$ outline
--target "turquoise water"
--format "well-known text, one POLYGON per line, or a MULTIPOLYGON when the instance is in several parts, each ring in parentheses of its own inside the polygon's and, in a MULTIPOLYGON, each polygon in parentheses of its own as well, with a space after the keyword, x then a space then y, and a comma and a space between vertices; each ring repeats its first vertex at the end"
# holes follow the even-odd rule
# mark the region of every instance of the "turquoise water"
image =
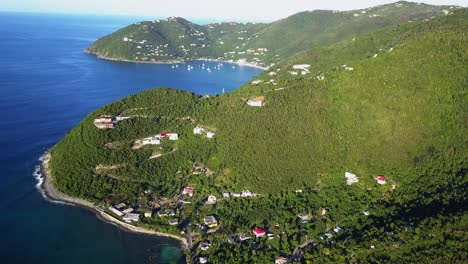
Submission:
POLYGON ((161 86, 183 89, 201 94, 214 94, 231 91, 260 73, 260 69, 225 64, 218 70, 213 70, 218 63, 192 62, 193 70, 188 72, 186 64, 174 69, 168 65, 156 65, 114 62, 101 60, 81 52, 96 39, 128 24, 141 20, 142 18, 0 13, 0 94, 0 113, 2 117, 0 124, 0 227, 2 235, 0 250, 1 263, 159 263, 184 262, 178 242, 172 239, 127 233, 101 221, 92 213, 73 206, 55 204, 45 201, 36 188, 37 180, 32 176, 40 156, 58 141, 87 114, 104 105, 126 96, 149 88, 161 86), (211 68, 211 73, 201 68, 202 63, 211 68))

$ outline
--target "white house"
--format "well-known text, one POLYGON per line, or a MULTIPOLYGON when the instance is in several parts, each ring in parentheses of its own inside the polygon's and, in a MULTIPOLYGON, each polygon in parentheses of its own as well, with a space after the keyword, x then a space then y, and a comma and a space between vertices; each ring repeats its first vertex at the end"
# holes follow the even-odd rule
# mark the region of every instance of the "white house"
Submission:
POLYGON ((308 64, 295 64, 297 65, 293 65, 293 69, 298 70, 306 70, 307 70, 307 72, 310 67, 310 65, 308 64))
POLYGON ((208 196, 208 197, 205 203, 207 205, 209 205, 216 204, 217 200, 216 196, 212 195, 208 196))
POLYGON ((145 145, 149 145, 147 144, 153 145, 157 145, 161 144, 161 138, 157 136, 153 136, 155 137, 150 137, 142 139, 142 144, 145 145))
POLYGON ((127 222, 138 222, 139 220, 140 215, 135 213, 128 213, 124 215, 123 220, 127 222))
POLYGON ((347 181, 347 184, 350 185, 351 185, 358 182, 359 181, 357 176, 354 174, 349 172, 345 172, 345 177, 347 181))
POLYGON ((230 197, 230 193, 228 192, 223 192, 222 194, 223 198, 229 198, 230 197))
POLYGON ((169 140, 174 140, 172 141, 177 140, 178 140, 179 135, 175 133, 167 133, 166 136, 167 136, 169 140))
POLYGON ((254 98, 248 100, 247 103, 247 105, 257 107, 261 107, 263 105, 264 97, 262 96, 254 98))
POLYGON ((251 197, 253 196, 252 192, 248 190, 243 190, 245 191, 242 191, 241 197, 251 197))
POLYGON ((207 133, 206 137, 210 139, 214 137, 215 135, 215 133, 210 131, 210 132, 207 133))
POLYGON ((194 134, 202 134, 205 130, 205 128, 201 126, 199 126, 199 125, 195 127, 193 131, 194 134))
POLYGON ((208 258, 206 257, 200 257, 199 259, 199 263, 204 264, 208 262, 208 258))
POLYGON ((257 85, 263 82, 262 80, 255 80, 250 83, 253 85, 257 85))
POLYGON ((109 210, 118 216, 122 216, 124 214, 115 208, 111 206, 111 207, 108 208, 109 210))

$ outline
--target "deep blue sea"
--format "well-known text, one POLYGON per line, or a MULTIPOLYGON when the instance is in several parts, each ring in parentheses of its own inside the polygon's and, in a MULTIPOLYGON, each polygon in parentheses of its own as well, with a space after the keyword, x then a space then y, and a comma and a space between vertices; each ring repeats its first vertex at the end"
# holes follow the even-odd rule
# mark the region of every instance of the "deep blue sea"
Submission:
POLYGON ((201 62, 190 63, 195 68, 188 72, 186 64, 174 69, 168 65, 139 64, 105 61, 83 53, 84 49, 98 38, 143 18, 32 14, 20 13, 0 13, 0 200, 0 263, 172 263, 185 263, 177 241, 165 238, 131 234, 98 220, 91 212, 75 207, 47 202, 36 189, 37 180, 32 176, 41 155, 56 143, 86 115, 100 107, 121 98, 149 88, 162 86, 187 90, 204 95, 231 91, 260 73, 259 69, 226 64, 219 70, 214 70, 216 63, 204 63, 211 68, 211 72, 201 69, 201 62))

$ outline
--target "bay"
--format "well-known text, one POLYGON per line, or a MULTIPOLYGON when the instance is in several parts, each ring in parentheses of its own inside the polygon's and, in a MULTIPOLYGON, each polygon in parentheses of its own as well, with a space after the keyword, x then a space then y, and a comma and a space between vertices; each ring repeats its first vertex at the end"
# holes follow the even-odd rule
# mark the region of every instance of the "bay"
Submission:
POLYGON ((98 38, 129 24, 149 18, 121 17, 106 17, 86 15, 37 14, 21 13, 0 13, 0 113, 2 117, 0 124, 0 194, 0 228, 3 238, 0 243, 0 259, 5 263, 185 263, 178 241, 166 238, 126 233, 114 226, 101 221, 92 213, 77 207, 46 202, 36 188, 37 180, 32 176, 40 156, 56 143, 89 113, 106 104, 146 89, 162 86, 190 91, 203 95, 233 91, 262 71, 259 69, 225 63, 221 66, 215 62, 189 62, 194 70, 187 71, 187 63, 173 69, 170 65, 144 64, 104 61, 82 51, 98 38), (212 72, 205 71, 208 66, 212 72))

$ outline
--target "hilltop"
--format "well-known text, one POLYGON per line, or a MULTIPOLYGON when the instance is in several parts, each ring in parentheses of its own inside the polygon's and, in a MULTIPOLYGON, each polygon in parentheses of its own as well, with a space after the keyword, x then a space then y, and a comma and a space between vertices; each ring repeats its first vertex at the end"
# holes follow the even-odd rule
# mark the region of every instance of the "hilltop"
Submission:
POLYGON ((302 12, 271 23, 216 23, 205 25, 198 25, 180 17, 172 17, 164 20, 146 21, 135 23, 117 31, 98 40, 85 51, 106 59, 145 62, 175 62, 207 58, 244 63, 267 67, 301 51, 316 47, 333 44, 343 40, 373 32, 377 30, 411 21, 429 19, 452 12, 457 7, 451 6, 435 6, 401 1, 393 4, 379 6, 365 9, 341 12, 321 10, 302 12))
POLYGON ((163 88, 148 90, 103 107, 88 116, 51 150, 51 167, 54 184, 63 192, 90 200, 106 208, 121 203, 140 204, 137 210, 155 210, 160 216, 142 218, 142 225, 177 234, 181 231, 192 233, 196 245, 204 241, 211 241, 209 250, 193 248, 192 256, 200 257, 208 255, 211 263, 270 263, 281 255, 293 260, 326 262, 373 262, 404 263, 419 262, 460 263, 467 258, 465 247, 466 243, 467 151, 466 129, 468 70, 468 10, 462 9, 441 17, 403 24, 366 34, 350 36, 333 45, 318 45, 283 60, 236 91, 209 98, 186 92, 163 88), (262 227, 274 237, 241 241, 240 233, 262 227), (104 115, 119 117, 110 129, 98 129, 95 120, 108 120, 104 115), (218 228, 208 228, 203 216, 214 216, 220 223, 218 228), (166 210, 178 211, 172 215, 182 222, 168 224, 166 210), (199 125, 215 135, 194 134, 199 125), (223 192, 241 196, 242 189, 245 198, 221 198, 223 192), (209 195, 218 196, 216 205, 205 205, 209 195), (358 181, 347 184, 345 171, 358 181), (380 174, 386 184, 375 181, 380 174), (144 140, 157 144, 141 146, 144 140), (177 139, 165 131, 177 133, 177 139))

